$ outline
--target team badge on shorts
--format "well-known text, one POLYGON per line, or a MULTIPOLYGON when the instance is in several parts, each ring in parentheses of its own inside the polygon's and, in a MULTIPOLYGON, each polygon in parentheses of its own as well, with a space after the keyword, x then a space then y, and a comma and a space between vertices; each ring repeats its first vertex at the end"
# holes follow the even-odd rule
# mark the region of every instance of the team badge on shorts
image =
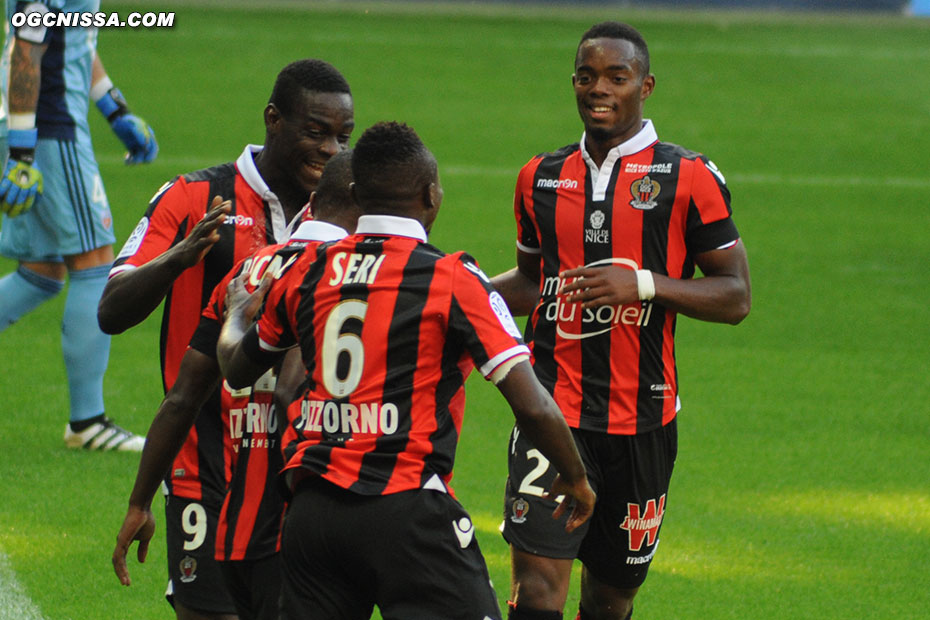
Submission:
POLYGON ((656 199, 661 189, 661 185, 647 175, 634 181, 630 188, 633 200, 629 203, 633 208, 641 210, 652 210, 657 204, 656 199))
POLYGON ((193 582, 196 578, 197 560, 189 556, 185 556, 181 561, 179 565, 180 571, 180 582, 187 583, 193 582))
POLYGON ((512 505, 512 515, 510 518, 513 523, 520 524, 526 522, 526 516, 529 511, 529 504, 522 498, 517 498, 512 505))

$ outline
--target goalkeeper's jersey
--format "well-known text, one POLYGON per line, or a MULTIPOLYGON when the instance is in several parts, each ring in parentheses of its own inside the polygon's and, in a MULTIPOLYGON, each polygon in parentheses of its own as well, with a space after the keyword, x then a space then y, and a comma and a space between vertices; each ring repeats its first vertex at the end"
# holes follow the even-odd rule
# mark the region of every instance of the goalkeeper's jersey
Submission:
POLYGON ((56 13, 93 13, 99 11, 100 0, 32 0, 28 2, 16 2, 7 0, 6 7, 4 49, 2 64, 2 86, 5 100, 9 76, 9 61, 14 35, 25 41, 49 46, 42 58, 40 91, 36 112, 36 125, 39 137, 70 141, 78 139, 89 140, 89 130, 87 117, 92 66, 97 44, 97 29, 93 27, 55 25, 51 27, 31 27, 27 24, 15 29, 11 23, 12 16, 28 7, 32 11, 56 13))
MULTIPOLYGON (((200 263, 186 270, 174 281, 165 298, 160 343, 164 388, 167 393, 176 380, 181 360, 200 320, 201 313, 217 284, 240 261, 264 246, 285 241, 289 234, 283 208, 255 168, 253 157, 261 148, 249 145, 237 161, 180 176, 163 186, 152 199, 147 211, 118 255, 109 276, 138 267, 159 256, 185 238, 206 213, 214 196, 232 201, 232 209, 219 229, 220 239, 200 263)), ((167 481, 170 493, 191 499, 213 501, 218 506, 225 493, 230 465, 229 456, 224 450, 224 430, 219 415, 200 415, 173 465, 167 481)), ((221 402, 218 390, 206 403, 205 408, 218 411, 221 402)))

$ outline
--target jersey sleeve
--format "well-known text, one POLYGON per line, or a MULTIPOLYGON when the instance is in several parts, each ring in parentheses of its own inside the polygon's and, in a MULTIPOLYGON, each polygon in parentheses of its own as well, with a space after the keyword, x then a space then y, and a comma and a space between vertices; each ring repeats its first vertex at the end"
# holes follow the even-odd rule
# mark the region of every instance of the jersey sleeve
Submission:
MULTIPOLYGON (((276 353, 297 345, 295 313, 299 295, 299 289, 307 262, 301 259, 285 266, 283 272, 277 276, 269 291, 265 301, 264 308, 257 322, 258 345, 262 351, 276 353)), ((313 251, 308 247, 307 252, 313 251)))
POLYGON ((111 277, 121 272, 141 266, 165 252, 187 236, 192 228, 206 214, 206 202, 203 196, 192 195, 192 190, 182 177, 178 177, 161 187, 151 200, 146 212, 121 249, 110 272, 111 277))
POLYGON ((492 286, 489 279, 467 254, 454 255, 456 262, 453 268, 452 296, 449 320, 449 327, 462 341, 482 375, 489 380, 499 367, 520 356, 529 356, 529 350, 522 341, 520 331, 513 318, 504 299, 492 286))
POLYGON ((212 358, 216 358, 216 349, 223 318, 225 313, 225 300, 229 283, 243 271, 247 266, 249 259, 245 259, 237 264, 217 285, 212 292, 210 299, 202 311, 200 321, 190 342, 190 347, 212 358))
POLYGON ((524 166, 519 173, 515 190, 514 203, 514 210, 517 228, 517 246, 521 251, 533 254, 541 254, 541 246, 532 212, 532 181, 540 158, 536 158, 524 166))
POLYGON ((731 217, 730 194, 722 174, 712 162, 702 155, 694 161, 693 168, 691 201, 687 218, 686 235, 686 243, 690 252, 695 254, 727 246, 739 239, 739 234, 731 217))
MULTIPOLYGON (((11 33, 17 38, 38 45, 50 44, 52 30, 45 25, 41 19, 37 22, 32 18, 29 23, 24 21, 20 26, 15 26, 8 17, 11 33), (30 26, 30 22, 38 24, 30 26)), ((64 0, 39 0, 23 1, 15 2, 15 13, 23 13, 28 16, 33 13, 38 13, 41 17, 50 12, 60 12, 64 5, 64 0)))

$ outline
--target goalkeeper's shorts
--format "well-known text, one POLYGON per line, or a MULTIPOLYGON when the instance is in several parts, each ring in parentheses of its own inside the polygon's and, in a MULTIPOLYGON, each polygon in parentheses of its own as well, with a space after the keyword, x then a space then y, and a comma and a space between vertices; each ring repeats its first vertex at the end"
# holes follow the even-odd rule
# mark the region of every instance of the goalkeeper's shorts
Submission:
MULTIPOLYGON (((34 162, 43 175, 44 190, 31 209, 13 219, 4 215, 0 237, 0 253, 10 258, 26 262, 60 262, 63 256, 76 255, 115 243, 112 217, 102 181, 89 139, 70 141, 50 139, 38 139, 34 162)), ((6 153, 5 143, 0 151, 6 153)))

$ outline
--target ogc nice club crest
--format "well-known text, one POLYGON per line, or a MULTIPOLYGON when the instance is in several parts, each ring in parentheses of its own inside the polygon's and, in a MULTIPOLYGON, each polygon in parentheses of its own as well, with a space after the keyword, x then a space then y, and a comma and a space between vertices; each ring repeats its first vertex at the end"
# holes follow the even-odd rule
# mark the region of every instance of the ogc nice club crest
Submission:
POLYGON ((642 210, 649 210, 654 208, 657 204, 656 199, 661 189, 661 185, 647 175, 634 181, 631 186, 632 199, 629 204, 634 208, 642 210))

